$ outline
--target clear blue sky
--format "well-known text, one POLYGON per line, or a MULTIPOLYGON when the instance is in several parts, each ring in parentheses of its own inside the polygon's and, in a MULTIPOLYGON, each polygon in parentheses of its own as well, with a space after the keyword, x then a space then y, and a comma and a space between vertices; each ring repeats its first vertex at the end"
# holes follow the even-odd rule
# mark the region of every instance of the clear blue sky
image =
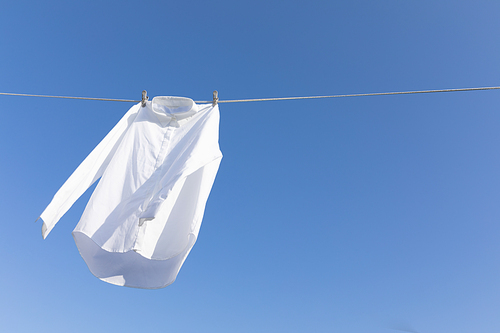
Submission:
MULTIPOLYGON (((0 244, 0 328, 7 332, 393 332, 397 329, 420 332, 498 332, 500 328, 500 91, 472 92, 274 102, 221 104, 220 144, 224 157, 208 203, 198 240, 174 284, 160 290, 138 290, 110 285, 94 278, 79 255, 71 235, 89 198, 90 190, 67 213, 46 240, 42 240, 39 222, 33 223, 68 176, 132 105, 124 103, 0 96, 0 128, 2 240, 0 244)), ((222 99, 259 98, 491 86, 500 86, 500 1, 288 1, 244 1, 2 1, 0 15, 0 92, 138 99, 145 88, 151 96, 183 96, 198 100, 209 100, 216 89, 222 99)))

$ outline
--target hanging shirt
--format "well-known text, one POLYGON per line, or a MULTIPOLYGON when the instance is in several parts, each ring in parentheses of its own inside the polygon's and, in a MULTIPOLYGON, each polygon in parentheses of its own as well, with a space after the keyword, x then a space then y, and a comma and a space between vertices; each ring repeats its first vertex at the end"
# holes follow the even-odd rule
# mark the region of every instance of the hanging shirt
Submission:
POLYGON ((202 220, 206 203, 222 157, 218 142, 219 114, 218 106, 210 104, 195 104, 190 98, 174 97, 155 97, 143 107, 139 104, 133 106, 80 165, 58 191, 48 206, 41 215, 43 221, 42 234, 45 238, 58 221, 82 194, 97 180, 101 178, 92 195, 78 224, 72 233, 80 253, 92 273, 101 280, 117 285, 141 288, 162 288, 173 282, 197 238, 202 220))

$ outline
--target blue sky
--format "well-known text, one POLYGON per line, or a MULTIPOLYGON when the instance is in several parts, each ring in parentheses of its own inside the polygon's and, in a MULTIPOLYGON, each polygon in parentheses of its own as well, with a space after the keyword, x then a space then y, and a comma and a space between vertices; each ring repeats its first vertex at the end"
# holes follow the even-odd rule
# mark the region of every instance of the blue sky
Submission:
MULTIPOLYGON (((491 332, 500 330, 500 206, 500 91, 471 92, 273 102, 221 104, 220 144, 224 157, 208 203, 198 240, 174 284, 160 290, 140 290, 114 286, 97 280, 88 270, 70 236, 92 191, 88 191, 61 220, 46 240, 42 240, 39 222, 33 223, 68 176, 132 105, 125 103, 1 96, 0 148, 2 183, 0 198, 3 226, 0 263, 0 326, 7 332, 328 332, 491 332)), ((499 1, 266 1, 3 1, 0 16, 0 92, 138 99, 145 88, 151 96, 183 96, 198 100, 211 100, 213 90, 218 90, 220 99, 261 98, 492 86, 499 86, 500 5, 499 1)))

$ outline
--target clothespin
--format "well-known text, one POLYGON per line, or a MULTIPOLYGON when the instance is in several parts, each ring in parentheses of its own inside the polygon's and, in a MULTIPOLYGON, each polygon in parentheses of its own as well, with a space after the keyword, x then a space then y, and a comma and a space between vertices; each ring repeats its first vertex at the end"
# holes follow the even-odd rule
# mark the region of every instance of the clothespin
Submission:
POLYGON ((141 106, 144 107, 145 107, 146 103, 147 100, 148 102, 149 97, 147 95, 147 91, 145 90, 142 91, 142 95, 141 106))
POLYGON ((218 99, 219 101, 218 95, 218 91, 215 90, 213 93, 213 103, 212 105, 214 106, 218 104, 218 99))

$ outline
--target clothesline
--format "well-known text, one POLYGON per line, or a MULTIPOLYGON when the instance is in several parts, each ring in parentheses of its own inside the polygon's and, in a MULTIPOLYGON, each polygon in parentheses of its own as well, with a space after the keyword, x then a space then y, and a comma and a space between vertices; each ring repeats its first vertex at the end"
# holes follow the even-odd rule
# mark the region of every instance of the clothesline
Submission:
MULTIPOLYGON (((379 96, 386 95, 420 94, 425 93, 457 92, 500 89, 500 86, 495 86, 493 87, 486 87, 464 88, 449 89, 427 90, 412 91, 392 92, 367 93, 345 94, 322 96, 283 97, 273 98, 246 99, 234 100, 216 100, 215 96, 213 101, 194 101, 197 103, 225 103, 246 102, 269 101, 299 100, 308 99, 338 98, 343 97, 379 96)), ((14 96, 31 97, 57 98, 66 99, 90 100, 103 101, 126 102, 138 103, 142 100, 119 99, 105 98, 80 97, 48 95, 31 94, 19 93, 4 93, 0 92, 0 95, 14 96)), ((218 95, 214 92, 214 96, 218 95)))

